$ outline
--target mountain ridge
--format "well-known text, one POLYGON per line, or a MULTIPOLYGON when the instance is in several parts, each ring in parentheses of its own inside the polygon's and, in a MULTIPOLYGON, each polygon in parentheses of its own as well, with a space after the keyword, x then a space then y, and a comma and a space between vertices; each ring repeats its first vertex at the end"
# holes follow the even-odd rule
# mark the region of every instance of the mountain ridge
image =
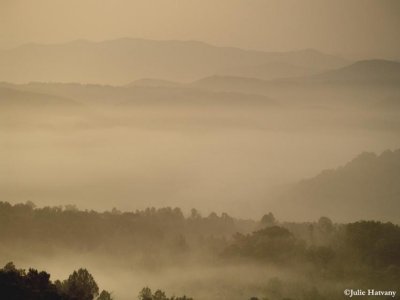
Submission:
POLYGON ((383 83, 387 81, 391 82, 393 81, 395 82, 400 81, 400 62, 390 60, 376 59, 371 59, 367 60, 363 60, 357 61, 347 66, 337 69, 328 71, 312 76, 313 79, 320 80, 342 82, 346 81, 361 82, 381 82, 383 83))
POLYGON ((306 50, 283 52, 270 52, 255 50, 249 50, 232 47, 221 47, 197 41, 179 41, 175 40, 167 41, 126 38, 96 42, 84 40, 78 40, 66 43, 50 44, 27 44, 14 48, 0 51, 0 80, 21 83, 32 81, 45 81, 73 82, 108 84, 125 84, 141 78, 159 78, 165 80, 187 82, 218 73, 225 69, 246 65, 258 65, 273 62, 278 62, 322 69, 329 69, 345 65, 348 61, 342 58, 330 55, 314 50, 306 50))
POLYGON ((395 150, 387 150, 378 155, 371 152, 363 152, 344 165, 334 169, 324 170, 313 177, 299 181, 299 182, 280 194, 273 205, 280 213, 285 214, 288 209, 297 212, 299 219, 310 218, 325 215, 336 220, 344 221, 352 219, 365 219, 372 218, 385 221, 400 222, 400 218, 396 212, 400 209, 400 184, 400 149, 395 150))

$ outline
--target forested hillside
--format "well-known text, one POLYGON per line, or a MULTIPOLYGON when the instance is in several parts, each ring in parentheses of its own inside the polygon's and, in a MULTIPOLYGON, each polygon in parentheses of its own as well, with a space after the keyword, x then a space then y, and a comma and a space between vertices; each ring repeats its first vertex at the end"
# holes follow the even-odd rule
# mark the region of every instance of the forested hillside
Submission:
MULTIPOLYGON (((329 218, 322 217, 314 222, 300 223, 279 222, 271 212, 258 221, 239 220, 224 214, 218 216, 213 213, 203 218, 195 208, 186 218, 179 208, 148 209, 135 212, 122 212, 115 209, 109 212, 81 211, 74 206, 37 208, 32 203, 11 205, 3 201, 0 205, 0 239, 8 242, 0 246, 3 259, 7 259, 10 253, 17 257, 19 252, 29 249, 31 256, 60 257, 70 252, 88 253, 92 257, 105 257, 124 273, 131 267, 132 276, 146 272, 158 272, 170 268, 177 268, 183 272, 187 266, 200 272, 217 267, 230 268, 235 272, 255 272, 260 275, 265 271, 275 269, 276 276, 249 284, 248 290, 237 293, 233 278, 224 279, 230 290, 223 292, 235 299, 248 299, 252 297, 268 297, 265 299, 318 299, 337 299, 337 286, 344 286, 350 279, 361 287, 367 287, 379 279, 379 288, 390 288, 394 286, 400 273, 400 227, 391 223, 382 223, 374 221, 364 221, 346 224, 333 223, 329 218), (291 277, 301 273, 311 277, 312 281, 295 283, 291 277)), ((19 282, 31 286, 30 280, 35 276, 44 279, 41 288, 45 294, 64 290, 67 283, 49 282, 48 275, 33 270, 28 273, 16 272, 14 276, 20 276, 19 282)), ((179 291, 204 299, 207 291, 199 292, 198 288, 184 281, 180 283, 179 291)), ((210 284, 209 296, 213 298, 224 289, 223 284, 210 284)), ((178 291, 176 284, 164 284, 160 287, 165 290, 178 291)), ((6 267, 1 273, 6 285, 10 275, 6 267)), ((159 282, 150 279, 143 284, 158 288, 159 282)), ((132 300, 138 292, 129 291, 132 300)), ((214 280, 224 280, 216 276, 214 280)))
POLYGON ((336 169, 326 170, 312 178, 303 180, 282 195, 273 207, 279 212, 290 209, 297 212, 298 219, 315 218, 321 215, 326 215, 346 221, 364 219, 372 219, 389 220, 395 222, 400 222, 398 211, 400 207, 400 150, 392 151, 388 150, 379 155, 372 153, 362 153, 343 166, 336 169))

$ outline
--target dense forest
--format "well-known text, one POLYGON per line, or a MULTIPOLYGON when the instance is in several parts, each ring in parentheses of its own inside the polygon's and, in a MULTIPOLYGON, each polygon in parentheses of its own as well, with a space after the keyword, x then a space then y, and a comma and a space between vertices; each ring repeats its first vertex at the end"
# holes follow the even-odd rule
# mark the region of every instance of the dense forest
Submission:
MULTIPOLYGON (((19 299, 31 300, 113 300, 111 293, 105 290, 99 292, 99 288, 93 276, 85 269, 80 269, 72 273, 66 280, 62 281, 57 280, 53 282, 50 279, 50 274, 44 271, 39 272, 31 267, 27 273, 24 269, 17 269, 13 263, 9 261, 0 271, 0 286, 1 296, 9 300, 21 300, 19 299)), ((162 290, 156 290, 153 294, 150 288, 144 287, 139 293, 138 300, 191 300, 193 299, 185 296, 181 297, 174 297, 168 298, 162 290)))
POLYGON ((39 272, 32 268, 27 272, 23 269, 17 269, 13 263, 9 261, 0 271, 0 289, 2 296, 10 300, 16 300, 23 299, 32 300, 36 299, 61 300, 92 300, 96 295, 98 300, 111 300, 111 294, 104 290, 99 294, 99 288, 92 275, 85 269, 80 269, 72 273, 66 280, 62 281, 57 280, 53 283, 50 279, 50 274, 44 271, 39 272))
MULTIPOLYGON (((186 217, 179 208, 154 208, 133 212, 122 212, 116 209, 104 212, 82 211, 73 206, 36 208, 32 202, 12 205, 6 202, 0 202, 0 238, 3 242, 0 247, 2 259, 8 259, 7 254, 29 250, 31 255, 47 256, 68 251, 84 252, 92 254, 105 255, 109 260, 157 272, 169 266, 182 266, 196 262, 203 265, 214 264, 224 267, 256 264, 262 268, 276 267, 289 273, 302 274, 307 278, 306 283, 293 281, 289 276, 273 277, 265 281, 257 291, 245 291, 241 299, 297 299, 338 299, 338 288, 349 282, 364 288, 394 289, 400 277, 400 227, 396 224, 373 221, 362 221, 346 224, 337 224, 325 216, 314 222, 302 223, 279 222, 271 212, 258 221, 236 219, 226 214, 219 216, 214 213, 204 217, 195 209, 186 217)), ((1 271, 1 290, 6 291, 11 288, 17 288, 16 299, 96 299, 110 299, 110 293, 105 291, 99 295, 99 289, 91 274, 85 268, 75 272, 65 281, 50 282, 49 274, 31 269, 27 272, 18 269, 10 262, 1 271), (72 295, 69 287, 74 284, 80 286, 79 280, 91 282, 92 287, 87 297, 72 295), (30 290, 36 291, 29 298, 22 296, 30 290)), ((141 290, 142 299, 191 299, 187 298, 169 298, 160 290, 153 294, 149 288, 141 290)), ((137 298, 138 291, 131 291, 132 299, 137 298)), ((148 286, 154 286, 153 282, 148 282, 148 286)))

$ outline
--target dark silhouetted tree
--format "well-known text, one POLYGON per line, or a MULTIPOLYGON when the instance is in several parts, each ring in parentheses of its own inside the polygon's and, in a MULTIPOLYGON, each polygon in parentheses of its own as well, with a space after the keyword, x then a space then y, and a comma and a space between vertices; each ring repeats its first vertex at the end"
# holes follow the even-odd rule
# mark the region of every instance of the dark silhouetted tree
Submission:
POLYGON ((112 299, 111 293, 107 292, 108 291, 103 290, 98 297, 97 300, 113 300, 113 297, 112 299))
POLYGON ((276 224, 277 222, 274 216, 270 211, 269 213, 264 215, 261 220, 262 227, 263 226, 272 226, 276 224))
POLYGON ((162 290, 158 290, 154 293, 153 298, 153 300, 168 300, 167 296, 166 296, 165 292, 161 291, 162 290))
POLYGON ((152 292, 150 288, 148 287, 144 287, 139 293, 138 299, 141 300, 152 300, 152 292))
POLYGON ((79 269, 78 271, 74 271, 69 277, 68 279, 63 282, 63 291, 67 294, 73 299, 80 300, 93 300, 97 296, 99 292, 99 288, 92 275, 85 269, 79 269))

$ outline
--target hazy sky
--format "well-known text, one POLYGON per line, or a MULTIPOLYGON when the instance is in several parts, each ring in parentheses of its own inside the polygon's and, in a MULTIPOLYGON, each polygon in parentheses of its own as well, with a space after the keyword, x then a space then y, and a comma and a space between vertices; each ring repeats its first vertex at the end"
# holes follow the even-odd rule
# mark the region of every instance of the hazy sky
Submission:
POLYGON ((382 56, 400 58, 400 1, 396 0, 228 0, 34 0, 0 0, 0 48, 6 48, 29 42, 62 42, 77 39, 103 40, 129 36, 134 37, 158 39, 188 39, 199 40, 215 44, 267 50, 288 50, 306 48, 313 48, 332 53, 359 54, 373 56, 382 56))

